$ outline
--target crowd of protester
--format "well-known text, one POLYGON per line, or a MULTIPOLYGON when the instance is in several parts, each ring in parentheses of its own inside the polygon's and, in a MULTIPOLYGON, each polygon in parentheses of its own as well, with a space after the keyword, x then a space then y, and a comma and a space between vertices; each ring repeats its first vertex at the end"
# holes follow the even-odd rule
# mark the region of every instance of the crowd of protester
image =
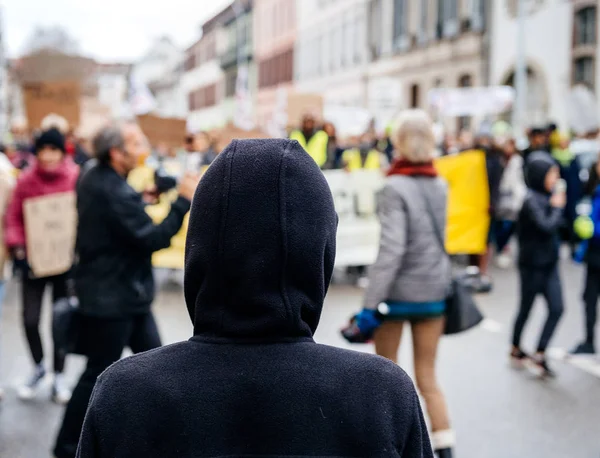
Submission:
MULTIPOLYGON (((258 400, 267 393, 277 402, 293 402, 300 411, 305 408, 302 389, 291 396, 264 377, 251 386, 218 364, 223 356, 212 343, 221 342, 229 349, 238 342, 277 343, 272 354, 257 353, 244 344, 234 358, 237 366, 273 364, 273 359, 290 361, 290 382, 306 379, 325 419, 339 396, 355 396, 335 373, 377 374, 390 390, 370 390, 372 400, 359 388, 361 402, 400 412, 394 425, 366 407, 379 434, 368 438, 356 435, 356 445, 330 442, 311 421, 301 428, 314 450, 346 456, 376 446, 393 448, 403 436, 406 457, 429 456, 429 439, 416 397, 404 374, 378 360, 302 343, 311 343, 333 268, 336 218, 328 187, 319 170, 376 170, 387 176, 378 200, 381 235, 378 260, 369 269, 361 320, 371 326, 376 352, 396 364, 404 323, 412 325, 416 386, 423 397, 431 424, 433 448, 440 458, 451 458, 455 440, 445 400, 435 375, 436 348, 444 329, 445 299, 451 279, 451 260, 440 243, 446 227, 447 184, 439 177, 433 162, 436 157, 480 149, 485 153, 490 219, 487 253, 469 256, 478 273, 471 287, 476 292, 491 292, 493 284, 488 267, 494 253, 500 267, 509 267, 514 257, 520 274, 520 297, 509 358, 516 366, 534 365, 544 377, 554 376, 545 354, 564 309, 559 269, 560 239, 571 245, 574 258, 587 264, 585 295, 585 339, 572 350, 576 354, 595 354, 594 332, 600 283, 600 170, 597 150, 591 167, 583 167, 568 138, 553 125, 529 130, 528 145, 520 151, 507 123, 485 126, 475 135, 466 130, 437 144, 432 122, 424 111, 407 111, 380 136, 372 128, 357 137, 338 138, 335 126, 307 114, 288 140, 240 141, 220 152, 218 139, 208 131, 187 136, 181 149, 167 144, 147 145, 143 132, 133 123, 102 128, 91 145, 76 137, 62 118, 50 115, 32 135, 17 124, 3 143, 0 158, 0 208, 4 241, 0 255, 0 270, 8 257, 22 286, 23 325, 34 368, 16 393, 23 400, 33 399, 47 373, 39 327, 44 291, 51 286, 53 301, 78 298, 87 366, 72 394, 63 377, 67 349, 54 340, 52 400, 68 405, 54 451, 56 458, 74 458, 83 427, 80 456, 159 456, 146 449, 157 426, 156 409, 178 409, 180 398, 167 405, 151 405, 149 399, 160 399, 164 390, 188 394, 195 387, 225 376, 230 382, 214 388, 214 400, 193 396, 210 413, 221 402, 223 422, 236 406, 225 402, 230 393, 243 389, 253 393, 244 404, 244 413, 259 409, 258 400), (117 365, 98 378, 129 347, 136 353, 160 347, 161 341, 150 307, 155 296, 151 254, 169 245, 191 207, 185 286, 186 301, 195 327, 195 341, 117 365), (29 266, 24 207, 26 199, 66 192, 78 193, 77 266, 62 274, 39 279, 29 266), (545 297, 549 312, 534 354, 522 350, 521 337, 537 294, 545 297), (286 190, 285 205, 296 219, 291 228, 281 227, 296 247, 268 247, 282 201, 269 202, 268 192, 274 185, 286 190), (156 225, 144 209, 169 188, 178 190, 166 220, 156 225), (151 186, 137 194, 126 181, 130 172, 143 164, 157 171, 151 186), (130 380, 137 396, 135 403, 120 403, 122 380, 130 380), (273 263, 284 277, 276 280, 256 266, 273 263), (388 303, 388 318, 381 323, 374 319, 381 304, 388 303), (204 354, 193 368, 185 365, 197 350, 204 354), (253 246, 245 232, 250 231, 267 247, 253 246), (288 176, 278 173, 280 161, 290 161, 288 176), (227 252, 221 236, 240 249, 227 252), (590 201, 585 214, 578 210, 584 199, 590 201), (212 268, 227 258, 226 271, 212 268), (260 315, 237 306, 257 306, 260 315), (270 285, 271 290, 255 291, 255 285, 270 285), (139 386, 138 381, 153 379, 151 386, 139 386), (305 358, 309 372, 298 369, 305 358), (588 180, 581 182, 582 166, 588 180), (224 303, 232 307, 225 317, 224 303), (205 174, 195 194, 201 172, 205 174), (259 160, 264 169, 254 170, 259 160)), ((282 436, 270 451, 305 453, 301 446, 290 448, 284 423, 265 420, 256 424, 252 434, 276 427, 282 436)), ((232 455, 231 444, 218 439, 210 444, 216 454, 232 455)), ((162 430, 166 447, 182 427, 178 422, 162 430)), ((243 436, 257 454, 265 451, 259 437, 243 436)), ((201 437, 217 437, 221 423, 203 419, 200 423, 215 429, 201 437)), ((201 439, 185 444, 186 454, 209 444, 201 439)), ((180 421, 186 424, 198 413, 193 409, 180 421)), ((354 413, 351 409, 341 417, 351 425, 354 413)), ((0 307, 4 283, 0 279, 0 307)), ((352 426, 340 427, 333 436, 352 426)))

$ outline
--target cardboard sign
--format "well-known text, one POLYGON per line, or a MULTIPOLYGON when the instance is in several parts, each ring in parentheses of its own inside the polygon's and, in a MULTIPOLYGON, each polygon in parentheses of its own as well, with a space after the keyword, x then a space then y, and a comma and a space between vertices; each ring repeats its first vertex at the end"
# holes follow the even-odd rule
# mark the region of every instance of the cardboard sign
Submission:
POLYGON ((75 127, 79 124, 80 118, 80 113, 81 93, 79 84, 76 82, 32 82, 23 84, 23 93, 28 122, 30 128, 39 128, 44 117, 49 114, 54 113, 63 117, 68 121, 71 127, 75 127))
POLYGON ((149 114, 140 116, 137 119, 140 127, 148 139, 151 145, 155 147, 162 142, 169 147, 178 148, 183 144, 187 133, 187 123, 186 119, 172 118, 164 118, 149 114))
POLYGON ((323 120, 323 109, 324 103, 322 95, 316 94, 288 93, 287 108, 287 125, 296 128, 300 126, 303 116, 307 114, 311 114, 318 120, 323 120))
POLYGON ((75 192, 66 192, 28 199, 24 203, 24 217, 26 233, 28 261, 35 276, 39 278, 63 274, 69 270, 73 263, 77 223, 76 202, 75 192))

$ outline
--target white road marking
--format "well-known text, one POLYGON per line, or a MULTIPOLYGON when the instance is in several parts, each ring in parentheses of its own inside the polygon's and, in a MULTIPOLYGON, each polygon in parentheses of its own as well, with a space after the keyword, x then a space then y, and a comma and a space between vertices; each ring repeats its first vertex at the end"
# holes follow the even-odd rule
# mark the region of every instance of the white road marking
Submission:
POLYGON ((481 327, 485 330, 489 332, 496 333, 501 333, 503 328, 502 324, 496 321, 491 319, 485 318, 481 323, 481 327))
POLYGON ((569 355, 566 350, 559 348, 552 348, 547 351, 549 357, 566 363, 583 371, 600 378, 600 360, 595 356, 575 356, 569 355))

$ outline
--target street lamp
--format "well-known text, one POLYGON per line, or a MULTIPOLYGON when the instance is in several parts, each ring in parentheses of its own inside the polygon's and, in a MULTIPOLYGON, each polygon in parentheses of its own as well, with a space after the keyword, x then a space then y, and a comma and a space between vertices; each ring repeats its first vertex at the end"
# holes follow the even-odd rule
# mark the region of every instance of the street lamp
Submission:
POLYGON ((512 123, 516 138, 523 138, 525 133, 525 114, 527 103, 527 74, 526 41, 526 18, 527 14, 526 7, 526 0, 516 0, 517 18, 517 49, 515 69, 515 79, 514 77, 516 96, 512 123))

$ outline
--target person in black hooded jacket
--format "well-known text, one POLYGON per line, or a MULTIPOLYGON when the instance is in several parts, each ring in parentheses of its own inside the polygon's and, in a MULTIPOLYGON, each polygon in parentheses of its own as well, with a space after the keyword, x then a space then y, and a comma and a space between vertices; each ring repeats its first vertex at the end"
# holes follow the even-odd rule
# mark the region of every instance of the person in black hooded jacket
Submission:
POLYGON ((521 284, 521 299, 519 311, 514 324, 512 359, 514 364, 521 365, 530 357, 520 349, 521 336, 537 295, 544 294, 548 308, 548 316, 540 337, 536 355, 533 360, 540 370, 542 376, 554 376, 545 359, 545 352, 563 312, 563 296, 558 268, 559 254, 559 230, 562 224, 562 210, 567 202, 564 189, 554 193, 560 174, 558 166, 546 152, 531 152, 525 171, 529 190, 518 218, 517 229, 519 244, 519 268, 521 284))
POLYGON ((232 142, 206 172, 193 199, 186 246, 184 297, 195 330, 192 339, 119 361, 99 377, 88 409, 77 456, 82 458, 167 457, 281 457, 285 456, 388 457, 420 458, 433 456, 419 401, 413 383, 401 368, 384 358, 316 344, 313 339, 333 270, 335 254, 337 220, 331 192, 317 165, 295 140, 240 140, 232 142))

